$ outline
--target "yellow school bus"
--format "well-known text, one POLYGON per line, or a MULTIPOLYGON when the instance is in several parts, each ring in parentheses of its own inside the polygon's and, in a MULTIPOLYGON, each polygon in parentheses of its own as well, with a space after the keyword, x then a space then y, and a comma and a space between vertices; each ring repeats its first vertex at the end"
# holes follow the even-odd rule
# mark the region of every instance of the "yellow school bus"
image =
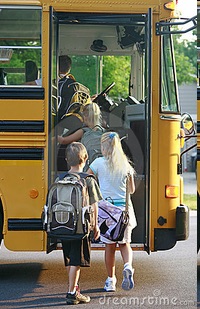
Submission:
MULTIPOLYGON (((101 99, 99 103, 110 130, 117 131, 122 139, 124 150, 133 162, 136 170, 136 192, 132 197, 138 224, 132 233, 132 249, 150 252, 170 249, 180 240, 185 240, 188 236, 188 208, 183 203, 182 157, 181 149, 185 135, 191 134, 193 125, 190 115, 181 115, 178 97, 175 62, 173 50, 173 33, 177 33, 176 24, 172 18, 176 16, 176 0, 123 1, 117 0, 99 1, 59 0, 1 0, 0 9, 0 182, 0 239, 9 250, 18 251, 49 251, 58 247, 48 238, 43 228, 41 216, 48 188, 59 171, 58 167, 59 153, 55 141, 59 124, 56 117, 58 102, 58 59, 60 55, 69 55, 72 60, 72 73, 78 83, 90 91, 89 95, 98 94, 101 99), (30 83, 38 79, 42 82, 36 85, 30 83)), ((195 17, 183 22, 193 24, 187 28, 193 29, 197 26, 195 17)), ((91 245, 95 249, 104 248, 101 243, 95 243, 91 245)), ((66 114, 64 126, 69 130, 69 119, 66 114)))

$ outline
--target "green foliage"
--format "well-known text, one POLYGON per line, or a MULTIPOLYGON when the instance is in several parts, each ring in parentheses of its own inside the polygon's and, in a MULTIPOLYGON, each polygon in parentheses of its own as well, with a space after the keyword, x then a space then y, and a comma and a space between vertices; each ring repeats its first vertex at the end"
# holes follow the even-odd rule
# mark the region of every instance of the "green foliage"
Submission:
POLYGON ((7 75, 8 84, 11 85, 17 85, 24 84, 25 80, 25 65, 27 60, 30 60, 34 61, 37 65, 38 69, 42 68, 41 67, 41 51, 37 49, 14 49, 12 57, 9 63, 4 63, 2 67, 6 70, 6 68, 11 68, 11 73, 10 71, 7 75))
MULTIPOLYGON (((113 82, 115 82, 115 87, 111 90, 112 98, 127 97, 128 95, 130 71, 130 56, 103 56, 103 76, 102 87, 103 89, 113 82)), ((90 89, 91 95, 96 94, 97 90, 96 86, 100 81, 95 79, 99 72, 99 57, 95 56, 72 56, 72 68, 71 72, 75 77, 77 81, 83 84, 90 89)))
MULTIPOLYGON (((196 79, 196 41, 189 41, 185 39, 181 40, 181 39, 180 35, 174 35, 173 38, 174 42, 175 58, 176 63, 177 77, 178 83, 179 85, 183 83, 190 83, 195 81, 196 79)), ((194 30, 193 34, 195 35, 196 32, 194 30)))
POLYGON ((72 59, 72 67, 71 72, 74 76, 77 81, 77 82, 81 83, 90 89, 90 91, 91 95, 96 94, 96 73, 98 69, 98 61, 96 56, 73 56, 72 59))
POLYGON ((129 56, 117 57, 112 56, 108 56, 104 58, 103 79, 103 88, 107 87, 110 83, 115 82, 115 87, 111 90, 112 96, 112 97, 118 99, 116 98, 122 97, 124 98, 128 96, 129 83, 130 73, 130 58, 129 56))
POLYGON ((188 206, 191 210, 197 210, 197 197, 194 193, 194 195, 190 194, 184 194, 183 200, 184 204, 188 206))

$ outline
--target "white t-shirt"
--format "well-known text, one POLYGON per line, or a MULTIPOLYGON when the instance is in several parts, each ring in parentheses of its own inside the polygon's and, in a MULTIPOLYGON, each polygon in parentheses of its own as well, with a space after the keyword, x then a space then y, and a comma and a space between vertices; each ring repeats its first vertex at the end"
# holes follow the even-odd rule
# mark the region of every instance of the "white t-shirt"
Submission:
MULTIPOLYGON (((103 197, 105 199, 111 197, 114 201, 114 203, 122 201, 125 203, 126 195, 126 179, 127 173, 125 170, 123 175, 119 174, 113 174, 109 171, 107 163, 107 161, 104 157, 100 157, 96 159, 90 164, 90 167, 94 174, 98 177, 100 189, 103 197)), ((137 226, 137 222, 133 206, 131 202, 131 200, 129 200, 129 223, 124 235, 124 237, 121 243, 126 243, 131 242, 131 237, 132 229, 136 227, 137 226)), ((113 243, 102 236, 101 235, 101 240, 106 243, 113 243)), ((132 176, 133 176, 133 170, 129 171, 132 176)), ((112 204, 112 199, 111 202, 112 204)))
MULTIPOLYGON (((126 193, 126 176, 127 174, 125 170, 123 175, 119 174, 116 175, 111 173, 108 168, 107 161, 104 157, 100 157, 96 159, 90 164, 90 167, 94 174, 98 177, 100 189, 104 199, 111 197, 112 199, 121 200, 121 199, 125 201, 126 193)), ((134 172, 130 171, 131 175, 132 174, 134 172)))

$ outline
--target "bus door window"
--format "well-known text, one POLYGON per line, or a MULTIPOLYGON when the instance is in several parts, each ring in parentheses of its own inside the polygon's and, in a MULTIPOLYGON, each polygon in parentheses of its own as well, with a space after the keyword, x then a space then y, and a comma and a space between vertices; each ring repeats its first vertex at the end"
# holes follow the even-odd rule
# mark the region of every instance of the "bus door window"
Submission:
POLYGON ((162 36, 162 47, 161 60, 162 76, 161 97, 161 112, 168 112, 177 113, 180 111, 178 101, 177 90, 176 73, 174 60, 173 49, 173 43, 172 38, 170 34, 166 34, 162 36))

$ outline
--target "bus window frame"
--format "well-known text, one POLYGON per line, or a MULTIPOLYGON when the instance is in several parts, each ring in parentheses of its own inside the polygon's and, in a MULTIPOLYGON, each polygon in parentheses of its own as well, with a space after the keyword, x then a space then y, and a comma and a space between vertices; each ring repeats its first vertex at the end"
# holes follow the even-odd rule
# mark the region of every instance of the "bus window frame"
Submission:
MULTIPOLYGON (((41 86, 36 84, 34 85, 25 84, 27 83, 25 81, 24 84, 17 84, 7 85, 1 84, 0 87, 0 99, 34 99, 44 99, 44 88, 41 86)), ((0 45, 0 48, 10 49, 14 50, 21 49, 32 50, 30 49, 36 50, 36 49, 40 50, 41 63, 40 64, 42 68, 42 7, 40 6, 13 5, 12 6, 8 5, 0 5, 0 9, 12 10, 15 9, 20 11, 23 10, 35 10, 40 11, 40 19, 38 20, 40 23, 40 44, 39 46, 17 45, 11 46, 13 45, 0 45)), ((17 42, 17 37, 16 37, 12 39, 17 42)), ((10 67, 5 67, 4 69, 8 68, 9 72, 10 71, 10 67)), ((2 37, 2 41, 7 39, 2 37)), ((23 41, 23 37, 19 42, 23 41)), ((42 75, 39 77, 42 78, 42 75)), ((1 66, 1 61, 0 64, 1 66)))
POLYGON ((54 159, 53 153, 55 149, 54 142, 54 137, 57 145, 57 114, 55 115, 55 119, 53 120, 54 117, 52 112, 54 107, 57 111, 58 99, 57 93, 58 91, 58 78, 59 74, 58 65, 58 46, 59 42, 58 41, 59 23, 55 14, 56 12, 52 6, 50 6, 49 23, 49 62, 50 73, 48 79, 49 86, 48 101, 48 133, 49 137, 48 142, 48 149, 50 150, 48 153, 48 187, 54 182, 55 178, 55 172, 57 169, 56 156, 54 159), (56 101, 54 106, 53 102, 54 99, 56 101), (53 81, 56 81, 54 86, 53 81), (55 68, 52 67, 55 65, 55 68))
MULTIPOLYGON (((161 65, 162 63, 164 64, 159 67, 163 68, 160 73, 160 104, 159 109, 161 114, 179 114, 180 116, 180 107, 178 93, 178 89, 176 73, 175 58, 173 44, 172 34, 168 33, 161 35, 160 38, 161 42, 160 47, 161 54, 160 52, 160 61, 161 65), (168 40, 170 47, 170 58, 172 66, 173 74, 174 95, 176 102, 176 111, 171 109, 169 109, 165 110, 164 107, 166 105, 163 105, 163 83, 164 83, 166 87, 166 83, 164 79, 163 78, 164 72, 166 73, 166 70, 164 71, 164 66, 165 68, 164 61, 164 57, 165 53, 164 52, 166 44, 164 44, 164 37, 168 36, 168 40)), ((169 96, 170 91, 168 91, 168 103, 167 107, 170 107, 169 100, 170 94, 169 96)), ((169 90, 173 89, 171 88, 171 86, 169 90)))

